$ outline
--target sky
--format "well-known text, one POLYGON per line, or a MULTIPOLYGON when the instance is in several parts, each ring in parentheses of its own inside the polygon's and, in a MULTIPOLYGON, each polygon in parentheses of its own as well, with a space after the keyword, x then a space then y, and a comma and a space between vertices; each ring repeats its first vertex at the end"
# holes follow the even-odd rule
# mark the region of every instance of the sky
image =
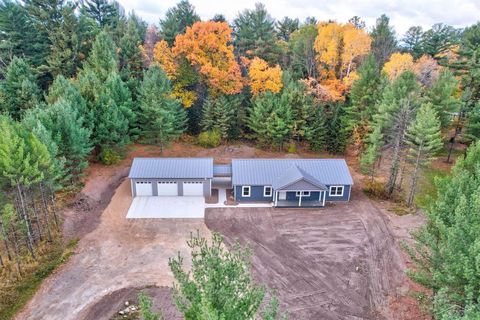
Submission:
MULTIPOLYGON (((270 14, 276 19, 280 19, 285 16, 296 17, 302 21, 309 16, 315 16, 319 21, 332 19, 341 22, 345 22, 354 15, 360 16, 367 23, 367 27, 373 26, 376 18, 383 13, 387 14, 398 35, 402 35, 410 26, 419 25, 426 29, 435 23, 442 22, 457 27, 464 27, 480 21, 480 0, 262 0, 270 14)), ((247 8, 254 8, 255 3, 260 0, 189 0, 195 7, 202 20, 207 20, 217 13, 222 13, 231 22, 238 13, 247 8)), ((147 22, 158 24, 159 19, 163 17, 168 9, 176 4, 180 0, 118 0, 128 13, 133 10, 147 22)))

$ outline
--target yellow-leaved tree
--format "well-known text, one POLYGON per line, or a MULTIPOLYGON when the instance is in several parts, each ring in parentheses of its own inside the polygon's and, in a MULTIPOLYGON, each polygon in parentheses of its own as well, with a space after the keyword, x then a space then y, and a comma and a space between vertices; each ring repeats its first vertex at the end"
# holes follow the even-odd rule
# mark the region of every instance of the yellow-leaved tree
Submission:
POLYGON ((334 101, 343 100, 351 84, 357 77, 355 70, 362 57, 369 54, 372 40, 365 30, 355 27, 352 23, 342 24, 334 22, 318 24, 318 34, 315 40, 314 47, 318 64, 319 78, 321 86, 327 90, 328 101, 334 101))
POLYGON ((414 71, 414 65, 413 56, 408 53, 402 53, 396 52, 391 55, 389 59, 385 64, 382 70, 388 76, 390 80, 394 80, 401 74, 406 71, 414 71))
POLYGON ((248 63, 248 73, 250 80, 251 91, 254 96, 258 95, 260 93, 270 91, 268 92, 276 93, 280 92, 283 86, 282 79, 282 71, 279 65, 273 66, 275 67, 270 67, 267 62, 260 58, 255 57, 250 61, 248 63))
POLYGON ((221 22, 208 21, 204 22, 196 22, 192 26, 187 28, 186 32, 177 36, 172 51, 175 56, 184 56, 198 71, 205 79, 209 88, 210 94, 235 94, 240 92, 243 87, 243 80, 239 66, 235 59, 233 51, 233 46, 229 44, 232 41, 231 30, 226 22, 221 22))

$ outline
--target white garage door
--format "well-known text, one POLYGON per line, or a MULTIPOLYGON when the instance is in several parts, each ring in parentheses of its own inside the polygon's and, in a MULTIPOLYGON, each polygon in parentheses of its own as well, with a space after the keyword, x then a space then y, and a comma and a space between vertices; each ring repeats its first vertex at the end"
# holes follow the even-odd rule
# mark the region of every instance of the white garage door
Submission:
POLYGON ((183 195, 186 196, 203 196, 203 182, 197 181, 193 181, 189 182, 184 182, 183 185, 183 195))
POLYGON ((153 192, 152 191, 152 182, 150 181, 138 181, 134 184, 136 184, 136 196, 152 196, 153 192))
POLYGON ((178 195, 178 191, 177 182, 173 181, 161 181, 157 183, 158 192, 158 196, 176 196, 178 195))

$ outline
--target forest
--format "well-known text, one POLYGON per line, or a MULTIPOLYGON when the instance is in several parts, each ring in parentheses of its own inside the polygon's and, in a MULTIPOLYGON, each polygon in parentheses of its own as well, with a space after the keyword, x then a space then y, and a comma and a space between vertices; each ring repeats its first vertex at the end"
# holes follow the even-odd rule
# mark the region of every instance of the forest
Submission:
POLYGON ((460 29, 439 22, 427 30, 412 25, 403 36, 396 33, 387 15, 381 15, 374 26, 367 28, 361 17, 354 16, 348 22, 305 20, 289 17, 275 21, 262 3, 241 12, 230 22, 220 13, 203 22, 189 1, 182 0, 154 25, 149 25, 133 12, 126 13, 118 2, 105 0, 27 0, 23 1, 1 0, 0 5, 0 237, 1 242, 0 263, 2 278, 10 279, 7 288, 36 268, 39 260, 51 253, 48 244, 61 238, 58 196, 77 189, 86 166, 94 160, 109 166, 123 159, 127 144, 142 143, 167 148, 171 142, 188 137, 206 148, 234 141, 250 142, 265 148, 293 152, 299 147, 341 156, 347 150, 357 157, 363 173, 369 177, 368 191, 389 199, 400 199, 409 207, 414 207, 423 171, 439 153, 447 153, 449 162, 456 145, 465 145, 465 151, 452 169, 453 174, 436 181, 437 193, 424 208, 428 224, 415 233, 415 245, 405 248, 416 264, 408 275, 429 290, 430 311, 436 319, 477 319, 480 315, 480 143, 476 143, 480 136, 480 23, 460 29), (384 180, 377 178, 379 165, 388 154, 388 174, 384 180), (401 188, 405 180, 409 188, 401 188))

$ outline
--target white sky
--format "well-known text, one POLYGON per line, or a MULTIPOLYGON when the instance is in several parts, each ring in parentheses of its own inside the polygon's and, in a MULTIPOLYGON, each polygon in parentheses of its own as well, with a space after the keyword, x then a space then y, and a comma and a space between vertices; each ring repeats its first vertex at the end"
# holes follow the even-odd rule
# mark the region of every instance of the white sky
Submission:
MULTIPOLYGON (((302 21, 308 16, 315 16, 319 21, 330 19, 345 22, 354 15, 360 16, 370 27, 375 23, 375 19, 383 13, 388 15, 398 34, 402 35, 410 26, 419 25, 426 29, 435 23, 442 22, 457 27, 462 27, 473 24, 480 20, 480 0, 337 0, 264 0, 260 2, 265 4, 269 12, 274 18, 279 19, 285 16, 297 17, 302 21)), ((189 0, 203 20, 207 20, 217 13, 223 13, 231 22, 239 12, 247 8, 253 8, 257 0, 189 0)), ((175 5, 178 0, 119 0, 127 12, 133 10, 145 20, 150 23, 158 24, 159 19, 163 17, 167 9, 175 5)))

